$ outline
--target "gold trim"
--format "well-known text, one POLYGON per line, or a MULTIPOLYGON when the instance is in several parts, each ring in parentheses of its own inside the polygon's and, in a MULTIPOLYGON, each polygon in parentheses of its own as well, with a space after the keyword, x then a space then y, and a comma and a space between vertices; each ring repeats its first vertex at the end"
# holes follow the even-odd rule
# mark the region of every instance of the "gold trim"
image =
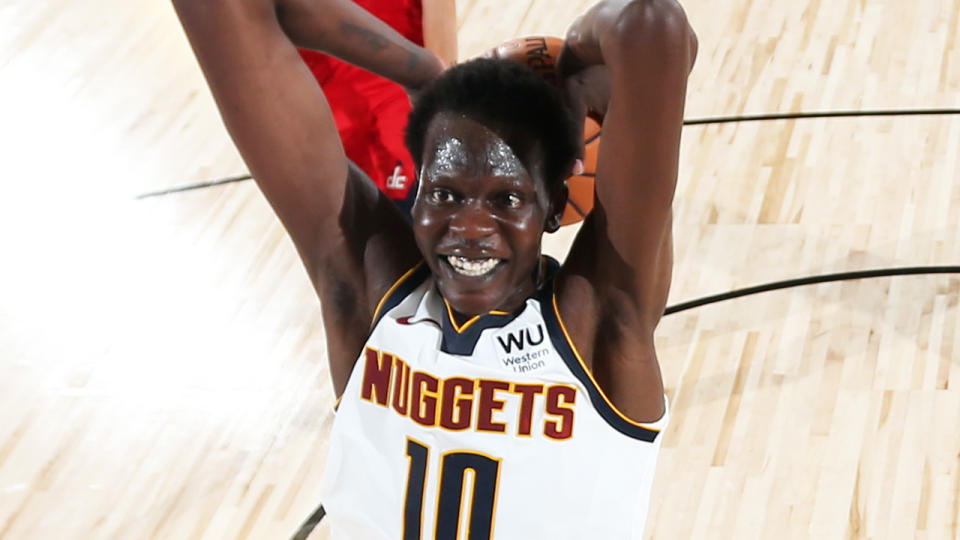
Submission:
POLYGON ((424 264, 424 260, 420 262, 403 274, 400 278, 395 281, 379 301, 375 309, 371 324, 371 328, 380 315, 380 311, 388 297, 395 291, 398 286, 402 283, 420 267, 424 264))
POLYGON ((480 318, 480 315, 474 316, 461 326, 458 326, 453 315, 451 306, 447 300, 443 297, 444 304, 448 313, 448 317, 454 329, 458 334, 464 331, 480 318))
MULTIPOLYGON (((474 316, 461 326, 457 324, 450 305, 448 301, 443 297, 443 301, 447 311, 449 320, 454 329, 457 333, 461 333, 478 320, 480 319, 481 315, 474 316)), ((510 315, 511 313, 499 310, 492 310, 487 313, 488 315, 503 316, 510 315)))
POLYGON ((623 420, 634 426, 638 427, 659 433, 660 429, 655 428, 648 424, 643 424, 635 421, 627 417, 614 405, 594 378, 592 372, 587 367, 567 331, 560 315, 556 299, 555 292, 552 296, 552 303, 555 315, 561 330, 569 346, 580 365, 604 401, 607 406, 623 420))

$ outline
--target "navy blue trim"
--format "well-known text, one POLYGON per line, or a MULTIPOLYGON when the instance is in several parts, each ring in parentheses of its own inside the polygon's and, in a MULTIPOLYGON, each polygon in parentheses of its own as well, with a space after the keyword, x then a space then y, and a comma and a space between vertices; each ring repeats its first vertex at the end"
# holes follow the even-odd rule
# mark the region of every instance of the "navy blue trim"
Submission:
POLYGON ((483 331, 488 329, 504 327, 517 317, 526 307, 526 303, 513 313, 501 314, 487 314, 481 316, 462 332, 458 332, 453 326, 448 313, 441 317, 442 340, 440 348, 442 352, 454 355, 468 356, 472 355, 483 331))
POLYGON ((551 268, 546 282, 537 295, 543 317, 551 340, 555 348, 571 372, 587 389, 590 400, 594 408, 600 415, 612 428, 629 437, 651 443, 655 441, 660 432, 635 425, 627 421, 618 414, 601 394, 599 390, 581 365, 566 338, 554 310, 553 301, 553 279, 556 274, 555 268, 551 268))
POLYGON ((376 315, 371 327, 371 332, 385 315, 399 304, 431 275, 430 270, 426 263, 422 262, 411 275, 407 276, 403 281, 394 284, 395 288, 384 300, 380 310, 376 315))

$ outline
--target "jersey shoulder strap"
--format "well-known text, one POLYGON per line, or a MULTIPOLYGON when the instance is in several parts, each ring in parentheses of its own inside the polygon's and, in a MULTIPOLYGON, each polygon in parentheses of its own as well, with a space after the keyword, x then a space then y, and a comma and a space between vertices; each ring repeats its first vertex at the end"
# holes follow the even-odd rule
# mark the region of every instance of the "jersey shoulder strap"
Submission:
POLYGON ((669 419, 667 413, 654 423, 641 423, 631 420, 614 405, 597 382, 583 360, 565 327, 559 312, 554 284, 559 265, 555 259, 546 257, 548 266, 544 283, 537 292, 537 299, 540 305, 540 310, 552 343, 569 370, 586 388, 592 405, 598 413, 612 428, 629 437, 653 443, 669 419))
POLYGON ((375 310, 371 326, 371 330, 377 325, 384 315, 400 304, 403 300, 425 281, 431 274, 430 270, 423 260, 402 275, 387 291, 380 300, 375 310))

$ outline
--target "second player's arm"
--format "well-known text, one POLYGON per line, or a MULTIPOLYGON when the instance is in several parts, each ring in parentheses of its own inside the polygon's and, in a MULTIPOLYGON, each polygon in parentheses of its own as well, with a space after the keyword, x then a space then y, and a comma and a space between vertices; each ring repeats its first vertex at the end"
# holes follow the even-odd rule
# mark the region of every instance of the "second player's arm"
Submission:
POLYGON ((339 230, 348 166, 325 98, 296 52, 294 45, 323 50, 414 89, 433 78, 442 69, 435 56, 409 42, 386 25, 347 0, 175 0, 173 2, 231 136, 256 180, 307 260, 337 243, 325 239, 339 230))

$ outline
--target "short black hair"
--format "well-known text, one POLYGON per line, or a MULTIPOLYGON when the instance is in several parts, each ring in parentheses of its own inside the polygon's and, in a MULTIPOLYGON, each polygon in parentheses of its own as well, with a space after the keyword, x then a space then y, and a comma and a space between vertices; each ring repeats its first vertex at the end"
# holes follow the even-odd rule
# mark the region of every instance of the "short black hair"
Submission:
POLYGON ((511 132, 529 136, 540 143, 543 150, 546 187, 552 192, 559 187, 571 169, 581 147, 579 138, 580 134, 570 109, 564 102, 559 91, 526 65, 510 60, 479 58, 452 67, 436 79, 423 91, 409 115, 404 141, 413 159, 418 176, 422 166, 425 136, 430 121, 439 113, 461 114, 483 123, 506 127, 511 132))

